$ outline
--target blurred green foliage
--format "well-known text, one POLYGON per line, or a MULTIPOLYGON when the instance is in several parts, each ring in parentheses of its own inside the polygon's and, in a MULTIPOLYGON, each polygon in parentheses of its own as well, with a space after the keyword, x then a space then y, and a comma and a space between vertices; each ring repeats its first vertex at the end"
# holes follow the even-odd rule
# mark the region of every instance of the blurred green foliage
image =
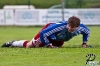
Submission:
POLYGON ((100 0, 65 0, 65 7, 68 8, 100 8, 100 0))
POLYGON ((48 0, 50 1, 44 0, 0 0, 0 8, 3 8, 4 5, 28 5, 29 4, 28 1, 30 1, 30 4, 35 6, 37 8, 48 8, 56 4, 60 4, 62 2, 59 0, 48 0))
MULTIPOLYGON (((49 8, 55 5, 61 5, 61 0, 48 0, 50 1, 47 0, 0 0, 0 8, 2 9, 4 5, 26 5, 30 4, 36 6, 34 7, 37 8, 49 8), (28 2, 30 1, 30 3, 28 2)), ((65 6, 65 8, 93 8, 91 7, 95 8, 99 8, 100 6, 100 0, 64 0, 65 6)))

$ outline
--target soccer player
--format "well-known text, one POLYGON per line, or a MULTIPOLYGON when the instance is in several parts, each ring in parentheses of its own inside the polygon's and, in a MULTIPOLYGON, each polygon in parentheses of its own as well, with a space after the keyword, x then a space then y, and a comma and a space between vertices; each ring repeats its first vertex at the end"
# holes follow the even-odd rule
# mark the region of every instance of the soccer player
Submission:
POLYGON ((79 36, 77 35, 81 34, 83 35, 82 42, 83 40, 82 47, 89 47, 89 45, 87 45, 88 37, 89 39, 90 32, 89 28, 87 28, 84 24, 80 24, 80 19, 78 17, 74 16, 71 17, 67 20, 69 21, 62 21, 55 23, 49 23, 44 26, 40 32, 39 30, 39 32, 31 41, 25 40, 13 41, 4 43, 1 47, 23 47, 27 48, 38 47, 44 47, 44 46, 49 48, 62 47, 62 46, 66 40, 67 41, 68 41, 75 36, 79 36))

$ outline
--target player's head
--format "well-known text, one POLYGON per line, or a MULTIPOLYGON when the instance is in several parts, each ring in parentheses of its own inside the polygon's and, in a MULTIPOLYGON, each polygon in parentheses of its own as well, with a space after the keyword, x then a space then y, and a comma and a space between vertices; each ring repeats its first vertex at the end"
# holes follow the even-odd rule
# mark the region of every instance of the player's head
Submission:
POLYGON ((67 27, 69 32, 73 32, 74 31, 79 27, 80 23, 80 19, 78 17, 74 16, 73 16, 69 18, 68 21, 67 27))

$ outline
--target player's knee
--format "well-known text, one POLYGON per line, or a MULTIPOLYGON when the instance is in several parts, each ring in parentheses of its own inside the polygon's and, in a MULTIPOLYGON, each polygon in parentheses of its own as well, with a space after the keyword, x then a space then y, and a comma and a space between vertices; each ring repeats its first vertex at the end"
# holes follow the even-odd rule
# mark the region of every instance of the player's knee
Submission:
POLYGON ((28 42, 26 46, 26 48, 30 48, 34 47, 32 43, 30 42, 28 42))

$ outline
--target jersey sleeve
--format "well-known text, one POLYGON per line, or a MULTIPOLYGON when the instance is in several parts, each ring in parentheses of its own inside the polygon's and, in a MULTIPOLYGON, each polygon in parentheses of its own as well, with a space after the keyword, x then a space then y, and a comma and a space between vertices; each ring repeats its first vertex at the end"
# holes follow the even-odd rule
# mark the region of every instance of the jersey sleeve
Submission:
POLYGON ((87 42, 90 35, 90 31, 89 28, 84 25, 82 25, 83 28, 81 30, 81 34, 83 35, 82 40, 83 38, 83 42, 87 42))
POLYGON ((61 31, 65 28, 65 25, 61 23, 56 23, 52 25, 51 25, 45 29, 40 32, 40 39, 42 43, 43 41, 44 45, 50 44, 49 39, 48 41, 48 37, 52 36, 61 31))
POLYGON ((83 42, 87 42, 89 37, 89 34, 83 34, 83 42))

